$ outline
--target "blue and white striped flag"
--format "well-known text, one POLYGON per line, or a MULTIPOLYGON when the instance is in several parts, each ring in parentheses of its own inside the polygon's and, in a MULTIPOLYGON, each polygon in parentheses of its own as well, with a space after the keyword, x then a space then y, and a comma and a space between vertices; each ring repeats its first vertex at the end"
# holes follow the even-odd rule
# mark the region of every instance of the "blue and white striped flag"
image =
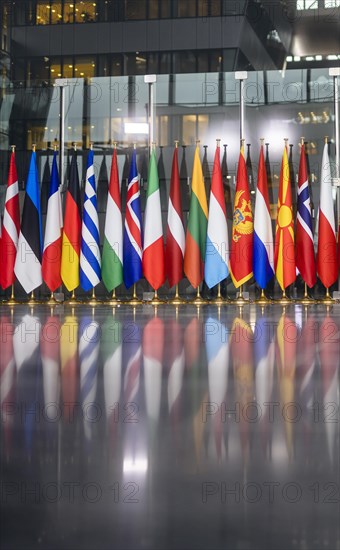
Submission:
POLYGON ((98 420, 98 408, 95 401, 97 392, 97 383, 98 361, 100 346, 100 328, 98 322, 88 317, 84 317, 81 321, 80 326, 79 351, 80 371, 80 385, 81 401, 84 423, 84 431, 86 439, 89 441, 92 435, 92 428, 98 420))
POLYGON ((96 185, 94 173, 94 167, 93 163, 94 155, 91 149, 88 154, 83 215, 81 244, 80 267, 80 283, 83 289, 87 291, 93 288, 100 282, 101 274, 100 243, 97 204, 96 185))

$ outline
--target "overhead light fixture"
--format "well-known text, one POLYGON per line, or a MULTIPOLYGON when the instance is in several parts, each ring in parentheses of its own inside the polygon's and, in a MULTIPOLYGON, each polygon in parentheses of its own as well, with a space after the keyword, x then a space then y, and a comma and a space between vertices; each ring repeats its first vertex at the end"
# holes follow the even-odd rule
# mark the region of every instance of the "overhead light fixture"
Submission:
POLYGON ((293 61, 293 57, 291 56, 287 56, 286 59, 287 62, 292 62, 293 61))
POLYGON ((126 134, 145 134, 145 135, 149 133, 149 127, 147 123, 140 123, 126 122, 124 125, 124 130, 126 134))
POLYGON ((301 59, 301 57, 299 56, 294 56, 294 60, 295 62, 299 62, 301 59))
POLYGON ((316 55, 315 58, 316 61, 321 61, 323 59, 322 55, 316 55))
POLYGON ((306 61, 314 61, 314 56, 307 56, 306 59, 306 61))
POLYGON ((327 60, 337 60, 337 55, 332 54, 334 55, 329 55, 327 56, 327 60))

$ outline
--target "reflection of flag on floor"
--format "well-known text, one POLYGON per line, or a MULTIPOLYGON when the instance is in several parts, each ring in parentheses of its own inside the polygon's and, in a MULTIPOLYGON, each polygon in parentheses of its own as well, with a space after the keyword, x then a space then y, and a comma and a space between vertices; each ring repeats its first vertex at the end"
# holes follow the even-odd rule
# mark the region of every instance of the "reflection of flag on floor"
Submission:
POLYGON ((6 193, 3 220, 1 252, 1 270, 0 283, 4 289, 13 284, 15 279, 14 270, 20 227, 19 191, 18 186, 18 179, 15 161, 15 154, 13 151, 11 155, 6 193))
POLYGON ((38 171, 36 161, 36 154, 33 150, 31 157, 27 181, 18 245, 14 271, 17 278, 23 287, 26 293, 29 293, 38 287, 42 284, 42 270, 41 266, 43 245, 41 209, 40 202, 40 187, 38 179, 38 171))
POLYGON ((144 380, 147 412, 150 422, 154 425, 157 423, 159 415, 161 394, 163 358, 164 342, 164 324, 162 320, 156 317, 147 322, 143 332, 143 353, 144 375, 144 380))
POLYGON ((319 353, 323 394, 323 407, 320 413, 320 421, 324 423, 326 432, 329 457, 332 465, 335 459, 334 453, 339 422, 334 420, 335 415, 331 413, 335 410, 337 415, 339 408, 339 381, 338 377, 339 361, 339 343, 340 337, 339 328, 333 317, 327 314, 320 327, 319 334, 319 353), (328 413, 329 418, 326 417, 328 413))
POLYGON ((77 317, 73 315, 65 316, 64 322, 61 328, 60 337, 61 376, 63 411, 63 417, 66 423, 70 423, 73 416, 74 409, 76 404, 78 387, 78 324, 77 317))
POLYGON ((101 330, 101 353, 103 360, 103 374, 104 392, 106 415, 108 430, 112 438, 119 419, 120 410, 119 409, 119 404, 121 389, 122 350, 122 343, 121 324, 111 315, 106 318, 101 330))
POLYGON ((264 159, 263 145, 261 145, 258 172, 254 220, 254 243, 253 266, 254 277, 260 288, 265 289, 268 283, 274 275, 274 251, 273 242, 272 223, 270 214, 270 210, 268 189, 266 169, 264 159))
POLYGON ((137 401, 140 383, 140 372, 142 355, 141 340, 141 328, 135 323, 130 323, 123 324, 123 365, 125 366, 124 379, 124 405, 137 401))
POLYGON ((134 284, 142 277, 142 252, 143 248, 142 231, 142 222, 140 198, 139 180, 136 161, 136 150, 134 150, 132 155, 127 193, 124 231, 123 242, 123 271, 125 288, 129 288, 134 284))
POLYGON ((109 187, 107 201, 102 259, 102 277, 104 284, 109 292, 118 286, 123 282, 123 231, 121 205, 121 198, 117 159, 117 152, 115 148, 114 153, 113 152, 109 187))
POLYGON ((185 235, 183 221, 182 202, 181 198, 178 162, 178 148, 176 147, 174 151, 171 176, 169 199, 167 225, 165 257, 166 265, 166 271, 170 287, 178 284, 183 277, 183 264, 185 245, 185 235))
POLYGON ((300 339, 297 351, 297 374, 299 382, 299 395, 302 411, 302 415, 305 438, 304 448, 307 456, 309 456, 309 449, 310 437, 312 433, 312 414, 315 398, 315 386, 314 375, 316 355, 317 328, 316 319, 312 317, 308 317, 308 319, 304 322, 300 339))
POLYGON ((290 418, 291 411, 285 409, 288 404, 294 402, 295 386, 296 350, 296 343, 298 339, 297 335, 298 327, 284 312, 279 321, 277 329, 277 354, 276 352, 278 374, 280 393, 280 397, 281 409, 286 411, 283 416, 285 426, 287 450, 289 459, 293 456, 293 424, 290 418))
POLYGON ((240 318, 235 318, 233 324, 230 338, 233 367, 235 390, 235 402, 239 404, 241 413, 240 418, 239 427, 243 459, 245 466, 248 462, 250 442, 250 424, 247 418, 247 413, 244 412, 244 408, 249 404, 254 401, 254 392, 252 344, 254 336, 252 331, 250 325, 240 318))
POLYGON ((281 166, 276 227, 275 248, 275 270, 277 279, 282 290, 286 288, 295 281, 296 277, 294 238, 294 225, 292 203, 292 197, 289 165, 288 158, 287 147, 284 148, 281 166))
POLYGON ((167 337, 168 347, 167 346, 166 356, 168 359, 169 370, 168 377, 168 404, 170 420, 176 443, 176 449, 178 449, 180 441, 179 438, 179 426, 181 414, 181 400, 185 362, 183 335, 182 327, 179 322, 171 318, 167 323, 165 329, 167 337))
POLYGON ((226 216, 226 209, 220 161, 220 147, 216 148, 212 178, 210 198, 205 259, 205 280, 209 288, 211 288, 227 278, 229 274, 228 263, 229 265, 229 251, 228 230, 226 216))
POLYGON ((31 456, 33 443, 33 435, 39 428, 36 415, 28 411, 36 411, 39 406, 40 400, 41 365, 39 345, 41 332, 41 323, 39 318, 26 314, 22 318, 16 327, 13 336, 13 344, 17 375, 17 388, 18 386, 17 400, 28 414, 24 414, 22 421, 24 426, 24 430, 26 447, 29 457, 31 456))
POLYGON ((226 410, 225 403, 227 386, 229 363, 229 349, 228 334, 225 326, 216 319, 209 317, 205 324, 205 336, 208 365, 209 399, 211 406, 217 405, 217 411, 212 418, 212 423, 215 441, 216 450, 218 459, 221 460, 223 450, 222 441, 223 437, 222 408, 226 410))
POLYGON ((80 261, 80 284, 85 291, 91 290, 100 282, 101 276, 100 240, 99 233, 99 224, 97 206, 97 197, 96 184, 94 170, 94 155, 91 149, 88 154, 83 212, 80 261))
POLYGON ((61 325, 58 317, 54 316, 49 316, 43 326, 40 343, 40 349, 42 364, 45 417, 52 427, 57 425, 56 418, 58 418, 59 412, 60 386, 60 331, 61 325))
POLYGON ((275 345, 273 340, 273 336, 271 332, 272 328, 269 318, 263 317, 259 317, 256 321, 254 336, 254 346, 255 378, 256 401, 262 414, 260 421, 260 428, 264 451, 265 453, 268 444, 269 432, 269 411, 265 403, 270 403, 272 398, 274 373, 275 351, 275 345))
POLYGON ((13 413, 16 406, 16 372, 13 347, 13 334, 14 328, 8 317, 2 316, 0 319, 0 334, 1 342, 0 365, 0 395, 1 413, 2 429, 4 437, 4 442, 7 455, 10 453, 11 445, 11 437, 14 417, 13 413))
POLYGON ((316 267, 314 251, 314 241, 312 224, 311 209, 309 190, 307 166, 305 148, 303 144, 301 147, 298 183, 298 199, 297 212, 296 235, 296 266, 303 279, 310 288, 316 284, 316 267))
POLYGON ((203 279, 204 271, 204 260, 206 244, 207 221, 208 217, 208 209, 205 189, 201 162, 199 152, 199 148, 197 145, 195 153, 192 177, 192 184, 189 213, 188 223, 186 235, 186 239, 184 259, 184 271, 191 285, 195 288, 199 286, 203 279))
POLYGON ((336 282, 338 275, 337 248, 336 244, 334 206, 332 195, 332 184, 330 163, 328 153, 328 144, 325 144, 322 159, 320 194, 319 223, 318 236, 317 265, 317 272, 322 283, 327 289, 336 282))
POLYGON ((57 154, 55 151, 53 159, 46 219, 44 246, 42 261, 42 271, 43 279, 49 289, 53 292, 62 284, 61 275, 61 262, 62 230, 63 225, 62 216, 62 209, 59 185, 59 178, 57 164, 57 154))
POLYGON ((100 328, 98 323, 89 317, 85 317, 81 319, 79 330, 79 351, 80 373, 80 390, 84 421, 84 431, 86 439, 89 441, 92 435, 92 430, 98 419, 98 407, 95 402, 97 391, 97 382, 98 360, 100 345, 100 328))

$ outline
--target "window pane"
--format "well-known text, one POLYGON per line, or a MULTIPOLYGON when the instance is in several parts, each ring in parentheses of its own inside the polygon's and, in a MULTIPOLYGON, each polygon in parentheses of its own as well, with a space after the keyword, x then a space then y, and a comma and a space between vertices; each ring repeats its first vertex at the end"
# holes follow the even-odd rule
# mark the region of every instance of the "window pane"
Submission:
POLYGON ((66 78, 73 78, 74 69, 73 65, 73 61, 72 58, 64 58, 63 63, 63 77, 66 78))
POLYGON ((121 55, 117 54, 117 55, 112 56, 111 63, 111 73, 110 71, 111 76, 121 76, 122 74, 122 59, 121 55))
POLYGON ((44 1, 38 0, 37 4, 36 13, 36 19, 37 25, 44 25, 49 24, 50 18, 50 7, 51 6, 47 5, 46 0, 44 1))
POLYGON ((222 71, 222 56, 220 51, 218 50, 214 50, 210 52, 210 71, 213 72, 218 72, 222 71))
POLYGON ((325 0, 325 8, 327 8, 340 7, 340 0, 325 0))
POLYGON ((148 71, 146 71, 150 74, 158 74, 159 72, 159 56, 158 52, 154 53, 149 53, 148 56, 148 71))
POLYGON ((57 24, 62 22, 62 6, 61 1, 52 1, 51 4, 51 23, 53 24, 57 24))
POLYGON ((64 23, 73 23, 74 21, 74 11, 75 9, 74 4, 75 3, 70 0, 64 3, 64 14, 63 19, 64 23))
POLYGON ((160 56, 160 73, 163 74, 167 74, 171 73, 171 54, 169 53, 161 53, 160 56))
POLYGON ((161 13, 160 14, 160 18, 170 18, 171 16, 171 7, 170 0, 161 0, 160 5, 160 9, 161 13))
POLYGON ((208 57, 209 55, 207 51, 199 51, 201 52, 197 52, 197 72, 201 73, 202 72, 208 72, 209 70, 209 59, 208 57))
POLYGON ((125 67, 124 74, 135 75, 141 74, 145 74, 146 70, 146 58, 145 54, 140 54, 139 52, 135 54, 127 54, 124 56, 125 60, 125 67))
POLYGON ((96 2, 82 1, 78 0, 75 5, 75 21, 78 23, 82 22, 83 23, 96 21, 96 2))
POLYGON ((75 63, 75 77, 87 78, 96 76, 95 75, 95 69, 96 65, 95 62, 95 58, 76 58, 75 63))
POLYGON ((210 4, 210 15, 213 16, 220 16, 221 14, 221 0, 211 0, 210 4))
POLYGON ((148 15, 149 19, 155 19, 159 18, 159 4, 158 0, 149 0, 149 10, 148 15))
POLYGON ((125 0, 125 9, 126 19, 133 19, 131 20, 138 19, 146 19, 146 0, 125 0))
POLYGON ((52 58, 50 61, 50 75, 51 79, 58 78, 62 76, 61 69, 61 63, 59 58, 52 58))
MULTIPOLYGON (((204 17, 208 16, 208 0, 198 0, 198 17, 204 17)), ((189 1, 188 3, 190 3, 189 1)))
POLYGON ((174 73, 189 73, 196 72, 196 58, 194 53, 189 51, 189 52, 184 51, 182 52, 178 52, 174 53, 174 73))
POLYGON ((196 0, 178 0, 178 17, 195 17, 196 15, 196 0))

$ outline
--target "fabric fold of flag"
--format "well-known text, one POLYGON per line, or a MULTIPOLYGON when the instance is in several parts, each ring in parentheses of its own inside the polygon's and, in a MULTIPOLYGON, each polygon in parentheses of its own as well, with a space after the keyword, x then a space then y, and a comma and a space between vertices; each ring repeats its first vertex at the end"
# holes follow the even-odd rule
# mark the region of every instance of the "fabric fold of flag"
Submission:
POLYGON ((255 207, 254 220, 254 241, 253 264, 253 271, 255 280, 261 289, 265 289, 267 285, 274 275, 274 251, 272 225, 270 212, 267 175, 264 157, 263 144, 260 151, 255 207))
POLYGON ((53 292, 62 284, 61 275, 61 257, 62 235, 62 212, 61 199, 59 185, 59 178, 57 164, 57 154, 55 151, 53 159, 47 210, 43 256, 42 259, 42 273, 43 279, 49 289, 53 292))
POLYGON ((81 206, 79 178, 77 164, 76 152, 74 152, 71 163, 68 188, 66 196, 65 212, 64 217, 64 226, 62 240, 61 275, 62 280, 68 291, 72 291, 79 286, 79 266, 81 235, 81 206))
POLYGON ((216 148, 213 171, 210 196, 206 246, 205 257, 205 280, 209 288, 211 288, 227 278, 229 274, 228 263, 229 265, 229 249, 228 230, 226 216, 226 210, 220 160, 220 146, 216 148))
POLYGON ((295 281, 296 277, 294 234, 294 225, 292 203, 292 197, 289 165, 288 158, 287 147, 284 148, 281 166, 278 201, 278 205, 276 226, 275 247, 275 267, 276 277, 282 290, 286 289, 290 285, 295 281))
POLYGON ((337 247, 336 243, 334 208, 332 194, 332 187, 331 170, 328 152, 328 145, 326 142, 324 149, 322 158, 320 196, 319 221, 317 259, 317 269, 318 275, 323 285, 328 288, 337 281, 338 274, 337 247))
POLYGON ((305 147, 303 144, 301 148, 298 181, 298 196, 297 213, 296 236, 296 266, 304 281, 309 287, 313 287, 316 283, 316 266, 314 250, 314 242, 309 189, 307 167, 305 147))
POLYGON ((91 149, 88 154, 83 213, 81 241, 80 266, 80 283, 82 288, 86 291, 91 290, 100 282, 101 276, 100 242, 99 231, 99 224, 97 206, 97 199, 96 184, 94 170, 94 154, 91 149))
POLYGON ((111 291, 123 282, 123 231, 121 205, 121 199, 117 159, 117 151, 114 150, 111 167, 110 180, 107 201, 102 258, 102 279, 107 290, 111 291))
POLYGON ((42 270, 41 266, 43 241, 42 236, 42 226, 40 196, 40 190, 36 160, 36 152, 32 151, 27 181, 18 245, 14 271, 16 276, 27 294, 42 284, 42 270))
POLYGON ((1 246, 1 275, 0 280, 1 286, 5 289, 14 283, 15 278, 14 269, 17 251, 18 241, 20 229, 20 219, 19 198, 18 179, 15 161, 15 153, 11 152, 10 164, 5 200, 5 205, 3 219, 1 246))
POLYGON ((174 151, 171 176, 168 210, 167 224, 166 243, 165 254, 166 272, 170 288, 179 283, 183 276, 183 265, 185 245, 185 234, 183 220, 182 204, 180 188, 180 182, 178 162, 178 148, 176 147, 174 151))
POLYGON ((139 179, 136 160, 136 151, 134 149, 131 162, 127 195, 127 200, 125 218, 123 242, 123 277, 126 288, 130 288, 134 284, 142 277, 142 252, 143 248, 142 231, 142 222, 140 198, 139 179))
POLYGON ((148 178, 147 197, 144 224, 144 247, 142 257, 142 265, 145 278, 150 284, 155 291, 165 282, 165 260, 162 221, 159 184, 155 151, 153 151, 150 158, 148 178))
POLYGON ((232 239, 230 257, 230 272, 234 286, 238 288, 253 277, 253 218, 246 166, 244 156, 243 146, 240 152, 237 175, 234 204, 233 219, 232 239))
POLYGON ((187 228, 184 259, 184 272, 193 288, 197 288, 203 280, 204 272, 204 260, 206 244, 206 240, 208 213, 208 208, 202 169, 199 152, 199 148, 197 145, 195 153, 192 177, 192 185, 190 201, 188 224, 187 228))

